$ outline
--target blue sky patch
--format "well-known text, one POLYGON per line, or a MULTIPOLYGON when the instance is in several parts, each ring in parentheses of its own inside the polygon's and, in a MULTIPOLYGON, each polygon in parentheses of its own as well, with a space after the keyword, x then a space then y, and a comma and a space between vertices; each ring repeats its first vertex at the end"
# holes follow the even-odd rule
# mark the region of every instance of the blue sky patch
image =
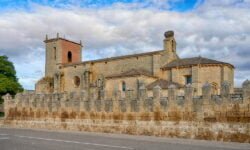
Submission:
POLYGON ((159 9, 169 10, 174 11, 178 11, 182 12, 185 11, 192 10, 196 4, 203 0, 173 0, 165 1, 164 3, 164 0, 160 3, 158 2, 147 0, 146 1, 142 0, 56 0, 58 1, 52 0, 1 0, 0 3, 0 8, 3 12, 4 10, 21 9, 30 10, 33 4, 43 5, 46 6, 58 8, 62 8, 70 6, 85 7, 89 7, 94 8, 92 7, 98 8, 111 6, 111 5, 119 3, 122 4, 130 4, 135 3, 142 4, 141 6, 145 8, 150 7, 155 7, 159 9), (169 7, 164 7, 167 6, 169 7))

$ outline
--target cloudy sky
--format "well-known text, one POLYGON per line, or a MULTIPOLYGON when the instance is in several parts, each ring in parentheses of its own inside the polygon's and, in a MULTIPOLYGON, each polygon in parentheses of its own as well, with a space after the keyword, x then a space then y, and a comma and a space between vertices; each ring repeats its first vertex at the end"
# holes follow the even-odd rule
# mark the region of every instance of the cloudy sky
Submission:
POLYGON ((83 54, 83 59, 88 60, 121 55, 138 53, 162 49, 163 33, 168 30, 174 30, 177 42, 177 51, 180 57, 186 57, 201 56, 228 62, 236 66, 235 75, 235 82, 238 87, 246 78, 250 79, 250 0, 120 0, 52 0, 0 0, 0 55, 7 55, 10 60, 14 62, 19 80, 25 89, 34 89, 34 85, 37 80, 44 76, 45 52, 43 41, 47 33, 51 37, 55 37, 57 32, 63 37, 76 41, 82 40, 84 45, 83 54))

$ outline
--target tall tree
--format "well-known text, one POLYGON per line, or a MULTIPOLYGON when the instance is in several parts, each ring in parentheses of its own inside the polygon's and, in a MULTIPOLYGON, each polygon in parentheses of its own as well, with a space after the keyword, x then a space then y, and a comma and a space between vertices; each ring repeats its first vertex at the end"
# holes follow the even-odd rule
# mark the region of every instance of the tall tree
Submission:
POLYGON ((16 76, 16 72, 13 63, 9 61, 7 56, 0 56, 0 103, 2 100, 2 96, 8 93, 12 95, 14 95, 18 92, 24 91, 16 76))

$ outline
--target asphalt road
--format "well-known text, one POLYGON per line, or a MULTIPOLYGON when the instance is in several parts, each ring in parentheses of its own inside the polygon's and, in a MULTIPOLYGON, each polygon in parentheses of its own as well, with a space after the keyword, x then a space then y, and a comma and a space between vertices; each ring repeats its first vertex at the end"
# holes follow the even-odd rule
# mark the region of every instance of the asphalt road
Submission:
POLYGON ((0 150, 212 150, 246 150, 246 149, 250 150, 250 144, 231 143, 227 143, 211 141, 181 139, 161 138, 145 136, 136 136, 113 134, 95 133, 81 132, 59 131, 38 130, 24 129, 4 128, 0 128, 0 150))

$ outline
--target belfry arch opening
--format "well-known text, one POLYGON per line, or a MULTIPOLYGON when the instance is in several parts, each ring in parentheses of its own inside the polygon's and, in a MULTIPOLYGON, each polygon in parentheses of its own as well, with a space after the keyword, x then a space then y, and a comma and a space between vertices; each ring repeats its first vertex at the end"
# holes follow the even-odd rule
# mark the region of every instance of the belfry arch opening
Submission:
POLYGON ((70 50, 67 55, 68 62, 72 62, 72 52, 70 50))

